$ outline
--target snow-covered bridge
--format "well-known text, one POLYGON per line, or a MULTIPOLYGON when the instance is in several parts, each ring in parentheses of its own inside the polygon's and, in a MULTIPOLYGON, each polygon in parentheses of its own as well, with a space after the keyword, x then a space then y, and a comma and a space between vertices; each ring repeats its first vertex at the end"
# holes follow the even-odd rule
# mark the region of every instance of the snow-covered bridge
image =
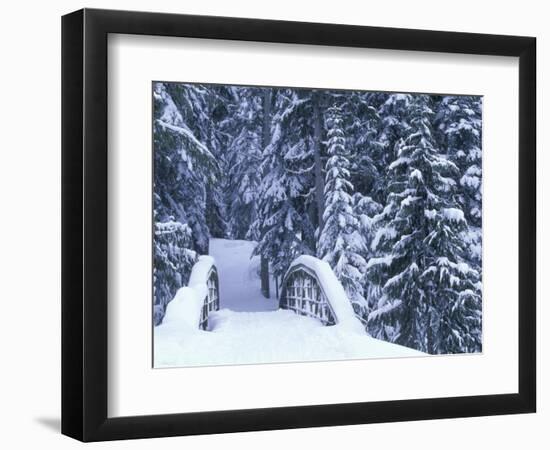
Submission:
POLYGON ((417 351, 378 340, 369 336, 356 316, 343 288, 327 263, 311 256, 300 256, 292 263, 283 280, 279 298, 264 299, 260 291, 257 272, 259 261, 251 256, 253 246, 251 242, 214 239, 211 246, 211 256, 201 256, 193 268, 188 286, 180 289, 168 305, 163 323, 155 328, 154 346, 155 367, 329 360, 420 355, 417 351))

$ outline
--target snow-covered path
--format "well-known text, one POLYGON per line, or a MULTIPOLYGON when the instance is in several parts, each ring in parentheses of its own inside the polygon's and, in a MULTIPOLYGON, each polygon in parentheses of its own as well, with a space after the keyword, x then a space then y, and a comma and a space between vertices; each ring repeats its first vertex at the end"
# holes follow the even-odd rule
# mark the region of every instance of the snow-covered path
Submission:
POLYGON ((241 240, 211 239, 210 244, 210 255, 214 257, 218 269, 220 296, 220 308, 227 308, 233 311, 272 311, 278 309, 278 304, 274 294, 274 286, 272 286, 271 299, 266 299, 262 294, 260 288, 260 281, 258 273, 260 264, 259 257, 250 258, 255 246, 254 242, 241 240))
POLYGON ((220 310, 209 315, 209 331, 202 331, 177 315, 178 307, 171 308, 170 303, 164 323, 154 328, 154 367, 177 367, 210 365, 269 363, 398 357, 423 355, 417 351, 371 338, 362 330, 348 327, 343 323, 327 327, 315 319, 298 315, 291 311, 278 309, 276 298, 266 299, 260 293, 260 282, 257 271, 259 263, 258 258, 250 259, 254 244, 250 242, 212 239, 210 253, 215 259, 218 270, 220 289, 220 310))
POLYGON ((277 363, 337 360, 421 356, 420 352, 372 338, 365 334, 353 333, 337 325, 328 327, 324 326, 315 319, 301 316, 287 310, 281 310, 265 312, 236 312, 224 309, 212 314, 209 319, 211 331, 187 330, 172 324, 164 324, 155 328, 155 367, 179 367, 209 365, 277 363))

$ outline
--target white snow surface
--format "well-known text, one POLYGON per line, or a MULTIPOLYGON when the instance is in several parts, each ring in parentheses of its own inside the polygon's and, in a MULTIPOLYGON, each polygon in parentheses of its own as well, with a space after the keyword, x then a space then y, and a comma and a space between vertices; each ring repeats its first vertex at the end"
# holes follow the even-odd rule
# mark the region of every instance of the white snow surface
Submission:
POLYGON ((368 269, 372 267, 377 265, 381 265, 390 266, 393 261, 394 257, 394 255, 384 255, 386 256, 378 257, 374 257, 370 258, 366 265, 366 269, 368 269))
POLYGON ((199 257, 197 262, 193 266, 188 285, 190 287, 195 287, 197 286, 202 287, 203 284, 206 289, 207 278, 208 280, 208 275, 212 267, 216 265, 216 260, 211 256, 207 255, 203 255, 199 257))
POLYGON ((267 299, 262 295, 259 275, 260 257, 250 257, 256 245, 254 241, 217 239, 210 239, 210 254, 216 261, 218 272, 220 296, 220 308, 226 308, 236 311, 246 311, 250 312, 278 310, 278 302, 275 296, 275 284, 272 278, 270 282, 271 299, 267 299))
POLYGON ((199 328, 201 310, 206 293, 206 285, 203 290, 199 287, 195 288, 183 287, 178 290, 173 300, 169 302, 166 308, 166 312, 161 326, 165 328, 179 328, 188 332, 199 328))
POLYGON ((175 132, 180 134, 188 139, 192 142, 205 154, 213 158, 215 157, 210 153, 207 147, 198 140, 190 130, 185 127, 177 126, 164 121, 157 118, 157 121, 163 128, 167 128, 175 132))
POLYGON ((281 310, 266 312, 237 312, 224 309, 211 314, 209 321, 210 331, 195 330, 179 327, 175 324, 163 324, 155 328, 155 348, 154 361, 155 367, 184 367, 189 366, 296 362, 397 357, 422 356, 420 352, 372 338, 364 333, 355 333, 338 326, 325 327, 315 319, 301 316, 287 310, 281 310))
POLYGON ((271 299, 266 299, 261 295, 258 274, 259 259, 250 258, 255 242, 212 239, 210 250, 211 256, 201 257, 193 270, 188 287, 181 288, 168 306, 163 323, 154 329, 154 367, 177 367, 211 365, 274 363, 417 356, 424 354, 411 349, 375 339, 367 335, 356 317, 341 285, 327 263, 311 256, 300 256, 292 264, 302 264, 315 271, 325 293, 332 301, 332 306, 338 321, 337 325, 325 327, 315 319, 298 315, 291 311, 278 309, 278 303, 273 294, 271 299), (206 293, 206 276, 214 260, 219 274, 221 310, 209 315, 209 331, 199 330, 198 323, 202 301, 206 293))
POLYGON ((443 216, 448 220, 452 222, 462 222, 465 220, 463 211, 459 209, 455 208, 444 208, 443 211, 443 216))
POLYGON ((208 275, 211 269, 215 264, 214 257, 204 255, 199 257, 197 263, 193 266, 189 282, 187 287, 183 287, 178 290, 174 298, 167 306, 163 324, 175 324, 187 328, 194 329, 199 327, 201 311, 207 292, 207 281, 208 275))

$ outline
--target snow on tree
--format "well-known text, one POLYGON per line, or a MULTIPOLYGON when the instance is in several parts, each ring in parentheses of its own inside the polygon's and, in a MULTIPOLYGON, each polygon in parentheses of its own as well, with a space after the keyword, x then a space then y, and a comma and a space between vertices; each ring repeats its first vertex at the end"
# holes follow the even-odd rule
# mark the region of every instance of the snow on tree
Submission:
POLYGON ((188 225, 192 231, 193 249, 201 253, 207 253, 210 234, 207 224, 206 213, 207 187, 216 182, 219 170, 218 164, 213 154, 200 138, 201 133, 206 134, 204 130, 207 122, 204 118, 208 92, 200 86, 165 83, 156 83, 154 90, 154 180, 154 208, 159 221, 165 221, 167 217, 173 216, 175 220, 188 225))
POLYGON ((201 136, 215 158, 218 168, 217 176, 206 184, 206 221, 209 231, 210 237, 224 237, 227 233, 229 212, 227 211, 228 205, 225 198, 228 189, 227 182, 227 177, 222 175, 227 173, 230 167, 228 157, 232 154, 226 150, 231 144, 235 132, 231 128, 235 116, 233 111, 238 100, 238 96, 235 96, 233 88, 229 86, 219 85, 204 85, 206 97, 206 108, 204 112, 206 116, 203 120, 201 136))
POLYGON ((481 351, 481 325, 482 313, 480 275, 476 268, 469 265, 467 261, 467 248, 461 234, 468 226, 461 209, 454 208, 442 208, 435 213, 425 214, 430 231, 424 240, 426 251, 426 265, 420 279, 427 293, 427 316, 430 320, 427 324, 426 341, 427 350, 431 353, 469 353, 481 351))
POLYGON ((380 255, 377 259, 369 261, 368 274, 374 281, 383 283, 383 295, 377 309, 372 312, 371 320, 381 333, 385 332, 384 325, 389 324, 394 332, 393 339, 397 343, 432 353, 449 350, 444 343, 452 331, 438 326, 439 322, 448 319, 450 311, 455 311, 458 306, 474 307, 475 301, 461 303, 454 300, 464 297, 464 290, 474 287, 476 271, 465 266, 462 258, 465 253, 464 242, 460 234, 464 227, 463 213, 455 199, 457 165, 440 153, 433 134, 432 121, 433 113, 429 96, 417 95, 410 104, 409 125, 406 135, 398 142, 396 158, 389 166, 389 192, 387 205, 378 219, 381 223, 372 242, 373 249, 378 250, 380 255), (464 270, 449 270, 454 267, 464 270))
MULTIPOLYGON (((356 192, 353 196, 353 210, 355 215, 359 221, 359 233, 362 237, 364 241, 361 254, 368 265, 371 260, 374 261, 376 254, 370 247, 368 243, 372 242, 376 228, 376 224, 374 218, 382 211, 382 205, 374 200, 369 196, 356 192)), ((375 307, 375 305, 382 293, 381 287, 377 284, 370 282, 366 276, 363 276, 362 281, 364 297, 366 302, 366 307, 361 310, 360 315, 364 320, 368 320, 368 315, 375 307)), ((364 272, 366 272, 367 266, 365 266, 364 272)))
POLYGON ((437 113, 436 122, 442 146, 451 160, 459 167, 459 173, 456 181, 462 187, 457 193, 457 200, 464 211, 468 226, 464 233, 464 239, 469 243, 471 260, 480 268, 481 263, 482 187, 482 98, 473 96, 444 96, 441 101, 437 113))
POLYGON ((282 277, 293 259, 302 254, 313 253, 308 244, 312 240, 313 230, 303 199, 310 194, 312 183, 310 175, 312 168, 311 154, 295 128, 295 111, 301 102, 295 92, 289 89, 282 89, 275 93, 273 121, 270 143, 263 152, 263 161, 259 167, 262 177, 259 193, 258 217, 253 226, 260 238, 254 254, 265 256, 269 260, 273 274, 277 277, 282 277))
POLYGON ((234 238, 257 240, 258 236, 253 233, 252 226, 257 216, 258 193, 261 180, 260 173, 258 169, 262 161, 262 124, 263 112, 260 89, 254 88, 234 87, 232 91, 234 103, 230 119, 226 121, 227 131, 231 136, 226 153, 228 162, 227 182, 225 187, 228 218, 229 235, 234 238))
POLYGON ((166 304, 186 281, 196 256, 208 252, 211 237, 246 239, 257 243, 253 254, 262 256, 263 282, 268 281, 267 267, 279 281, 293 260, 302 254, 316 254, 328 262, 342 283, 358 315, 367 320, 367 331, 375 337, 432 353, 476 352, 481 350, 481 183, 481 97, 468 96, 438 96, 282 88, 267 88, 156 82, 153 87, 154 191, 154 280, 155 324, 161 322, 166 304))
POLYGON ((178 289, 187 283, 193 265, 196 261, 197 256, 195 252, 189 248, 191 243, 191 229, 185 224, 171 220, 164 222, 155 222, 154 227, 153 285, 154 305, 154 325, 160 324, 164 315, 166 305, 172 300, 178 289))
POLYGON ((395 160, 397 151, 396 146, 407 133, 410 126, 409 121, 411 106, 414 96, 411 94, 404 94, 396 93, 387 95, 387 96, 378 108, 378 114, 381 119, 380 130, 377 139, 382 146, 382 151, 377 155, 378 165, 382 168, 381 175, 386 173, 389 165, 395 160))
POLYGON ((380 195, 384 192, 383 174, 386 170, 378 163, 382 160, 381 156, 386 152, 385 143, 379 139, 382 121, 378 112, 379 104, 381 100, 380 95, 368 92, 352 92, 347 94, 342 102, 342 109, 344 117, 344 131, 346 135, 346 143, 349 153, 351 181, 356 192, 367 194, 374 200, 381 200, 380 195))
POLYGON ((204 104, 199 102, 199 98, 204 99, 204 92, 199 87, 165 83, 155 83, 153 92, 154 104, 153 119, 154 171, 153 209, 155 226, 154 237, 154 320, 156 325, 162 320, 166 304, 171 300, 177 289, 183 285, 190 273, 196 252, 202 253, 207 249, 210 233, 206 224, 206 196, 208 183, 215 180, 217 169, 217 162, 207 146, 197 138, 199 127, 196 117, 204 104), (186 105, 191 109, 187 112, 182 105, 186 105))
POLYGON ((326 164, 325 191, 324 189, 325 204, 323 216, 324 225, 319 236, 318 255, 321 259, 327 261, 342 284, 352 303, 357 314, 360 314, 366 305, 364 299, 362 281, 366 263, 361 254, 365 245, 364 239, 359 230, 360 224, 354 212, 352 196, 353 186, 350 182, 350 165, 343 128, 342 114, 339 107, 334 106, 328 109, 326 122, 327 128, 327 147, 328 159, 326 164))

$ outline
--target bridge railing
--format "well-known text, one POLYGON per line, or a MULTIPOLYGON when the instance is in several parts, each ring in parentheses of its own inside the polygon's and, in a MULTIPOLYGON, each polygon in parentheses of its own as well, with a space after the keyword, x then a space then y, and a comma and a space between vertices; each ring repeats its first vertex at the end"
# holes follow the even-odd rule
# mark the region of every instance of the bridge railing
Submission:
POLYGON ((314 270, 303 264, 296 264, 289 270, 284 279, 282 289, 279 305, 280 308, 291 310, 298 314, 315 318, 325 325, 334 325, 336 322, 336 316, 314 270))
POLYGON ((219 300, 219 279, 217 270, 214 259, 209 256, 201 256, 197 262, 193 267, 189 281, 188 286, 196 290, 201 300, 200 316, 198 326, 201 330, 207 330, 208 326, 208 318, 211 312, 219 310, 220 303, 219 300))
POLYGON ((192 268, 189 280, 188 285, 179 289, 172 301, 168 303, 165 316, 163 320, 163 324, 172 323, 184 324, 188 326, 192 329, 197 329, 208 330, 208 321, 210 313, 219 310, 220 303, 219 294, 219 281, 217 267, 216 269, 214 258, 205 255, 200 257, 192 268))
POLYGON ((203 301, 203 305, 201 311, 201 318, 199 324, 199 329, 207 330, 208 326, 208 317, 211 312, 219 310, 220 303, 219 302, 219 280, 217 270, 215 266, 212 267, 208 274, 207 279, 207 294, 203 301))
POLYGON ((291 310, 298 314, 318 319, 323 325, 329 326, 338 324, 363 333, 365 329, 357 317, 343 287, 330 267, 328 263, 312 256, 302 255, 294 260, 283 279, 279 303, 279 308, 291 310))

